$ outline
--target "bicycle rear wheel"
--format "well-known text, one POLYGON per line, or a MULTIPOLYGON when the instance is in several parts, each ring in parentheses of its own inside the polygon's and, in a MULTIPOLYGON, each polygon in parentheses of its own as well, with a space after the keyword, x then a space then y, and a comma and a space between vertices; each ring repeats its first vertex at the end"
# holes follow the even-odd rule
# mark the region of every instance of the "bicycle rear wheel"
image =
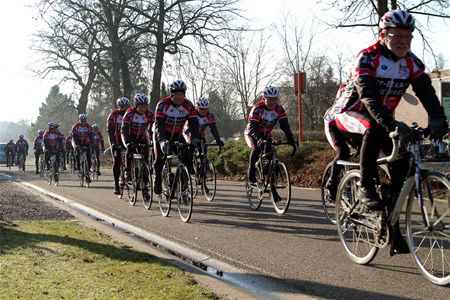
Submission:
POLYGON ((141 187, 144 207, 148 210, 150 209, 152 204, 153 198, 153 180, 151 175, 149 166, 148 165, 144 165, 144 170, 143 168, 142 176, 146 176, 148 179, 148 183, 144 187, 144 180, 141 181, 141 187))
POLYGON ((247 173, 247 178, 245 186, 248 200, 250 207, 254 210, 258 210, 261 205, 262 201, 264 197, 264 185, 263 181, 264 179, 262 174, 259 168, 256 168, 256 183, 254 184, 250 184, 248 180, 248 175, 247 173))
POLYGON ((411 191, 407 206, 406 217, 407 238, 411 253, 417 265, 424 276, 433 283, 439 285, 446 285, 450 284, 450 181, 441 173, 430 172, 421 180, 421 187, 423 195, 422 206, 421 205, 414 187, 411 191))
POLYGON ((277 213, 281 215, 285 214, 288 210, 290 204, 291 198, 291 186, 289 174, 287 168, 283 162, 278 161, 274 164, 272 172, 272 180, 270 190, 270 198, 272 202, 274 208, 277 213))
POLYGON ((175 193, 177 201, 178 209, 180 218, 184 223, 189 222, 192 214, 193 204, 193 197, 192 184, 190 176, 187 167, 183 165, 178 167, 178 171, 176 175, 176 188, 175 193))
POLYGON ((92 164, 92 170, 93 170, 92 174, 92 178, 94 181, 98 181, 98 163, 96 159, 93 159, 92 164))
POLYGON ((375 242, 372 230, 361 224, 369 223, 369 219, 366 223, 365 207, 356 197, 357 190, 357 186, 361 176, 359 170, 351 170, 345 174, 339 185, 336 197, 336 218, 339 238, 347 254, 354 263, 361 264, 367 264, 374 258, 378 251, 378 247, 375 246, 375 242))
POLYGON ((214 200, 216 193, 216 173, 215 168, 213 164, 210 160, 205 158, 203 167, 204 179, 203 177, 204 182, 202 184, 202 189, 205 196, 208 202, 209 201, 210 202, 214 200))
POLYGON ((325 186, 327 182, 331 175, 331 170, 333 163, 334 162, 330 162, 326 167, 322 176, 321 185, 321 199, 323 210, 325 214, 326 217, 331 224, 336 224, 335 215, 336 215, 335 208, 336 207, 334 199, 331 199, 330 194, 328 190, 325 186))
POLYGON ((167 164, 165 164, 162 170, 162 175, 161 173, 162 181, 162 193, 158 196, 159 202, 160 211, 163 216, 166 217, 169 215, 171 208, 171 181, 169 177, 171 174, 168 169, 167 164))

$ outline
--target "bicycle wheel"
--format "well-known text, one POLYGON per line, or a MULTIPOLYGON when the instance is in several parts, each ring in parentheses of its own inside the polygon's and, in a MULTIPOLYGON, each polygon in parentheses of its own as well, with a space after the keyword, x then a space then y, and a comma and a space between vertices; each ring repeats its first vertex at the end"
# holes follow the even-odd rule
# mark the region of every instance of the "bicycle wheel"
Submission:
POLYGON ((187 167, 181 164, 178 168, 176 176, 176 188, 175 193, 177 201, 178 209, 180 218, 184 223, 189 222, 192 214, 193 204, 193 197, 192 184, 190 176, 187 167))
POLYGON ((54 185, 57 186, 59 185, 59 169, 55 160, 53 163, 52 169, 53 168, 54 185))
POLYGON ((138 166, 136 166, 136 162, 134 159, 131 171, 132 177, 132 182, 133 184, 131 197, 129 199, 129 203, 133 206, 135 205, 137 200, 138 192, 140 188, 139 184, 140 178, 139 174, 140 170, 138 166))
POLYGON ((325 214, 326 217, 331 224, 336 224, 335 215, 335 202, 334 200, 330 198, 330 194, 328 190, 325 186, 327 182, 331 175, 331 168, 334 162, 330 162, 326 167, 322 176, 321 183, 321 199, 323 210, 325 214))
POLYGON ((94 158, 92 162, 92 170, 93 170, 92 174, 92 178, 94 181, 98 181, 98 165, 97 165, 98 163, 96 159, 94 158))
POLYGON ((272 202, 273 206, 275 210, 278 214, 282 215, 286 213, 289 207, 291 198, 291 186, 289 174, 287 168, 283 162, 278 161, 274 164, 272 172, 272 180, 270 190, 270 198, 272 202))
POLYGON ((162 193, 158 196, 159 202, 160 211, 163 216, 166 217, 169 215, 171 208, 171 181, 169 177, 170 176, 174 174, 169 173, 168 167, 166 163, 163 168, 161 173, 162 181, 162 193))
POLYGON ((42 153, 39 158, 39 171, 40 175, 39 173, 41 179, 44 180, 45 178, 45 158, 44 160, 42 153))
POLYGON ((347 254, 354 263, 361 264, 367 264, 374 258, 378 251, 378 249, 375 245, 373 233, 368 227, 363 225, 363 223, 369 223, 369 215, 366 215, 366 207, 356 198, 357 186, 361 176, 359 170, 351 170, 345 174, 339 185, 336 197, 336 218, 339 238, 347 254))
POLYGON ((83 172, 85 184, 86 187, 89 188, 90 184, 89 170, 88 166, 87 161, 84 160, 83 162, 82 169, 83 167, 83 172))
POLYGON ((150 171, 150 167, 146 164, 145 163, 142 174, 143 179, 145 175, 148 179, 148 181, 147 185, 144 185, 144 180, 141 180, 141 187, 144 207, 148 210, 151 208, 153 197, 153 182, 152 177, 150 171))
POLYGON ((251 209, 256 210, 258 210, 261 205, 264 195, 264 189, 263 176, 259 168, 257 166, 256 171, 256 184, 250 184, 248 180, 248 175, 247 173, 247 178, 245 186, 247 196, 251 209))
POLYGON ((414 187, 411 191, 407 206, 406 217, 407 238, 410 250, 417 265, 424 276, 433 283, 439 285, 446 285, 450 284, 450 181, 443 174, 435 172, 430 172, 421 180, 421 187, 423 195, 422 206, 421 205, 414 187))
POLYGON ((209 201, 210 202, 214 200, 216 193, 216 173, 215 168, 213 164, 209 159, 205 158, 203 167, 204 177, 202 186, 203 192, 208 202, 209 201))
POLYGON ((53 177, 53 176, 52 172, 48 171, 47 172, 47 179, 48 185, 52 185, 53 177))

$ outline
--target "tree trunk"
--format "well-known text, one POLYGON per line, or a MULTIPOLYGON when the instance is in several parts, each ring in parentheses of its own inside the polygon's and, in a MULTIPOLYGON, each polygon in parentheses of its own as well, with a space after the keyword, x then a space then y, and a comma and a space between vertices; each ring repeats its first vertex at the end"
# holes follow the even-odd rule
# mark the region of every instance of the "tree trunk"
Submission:
POLYGON ((128 98, 131 98, 132 89, 133 87, 132 86, 128 61, 127 55, 123 52, 123 47, 121 47, 121 56, 120 54, 122 80, 123 84, 123 95, 120 95, 128 98))
POLYGON ((164 0, 159 0, 159 18, 158 23, 156 40, 157 44, 156 49, 156 54, 155 61, 153 69, 152 88, 150 99, 150 106, 152 109, 156 107, 156 105, 160 98, 160 91, 162 71, 164 60, 165 47, 164 42, 164 25, 165 13, 164 0))

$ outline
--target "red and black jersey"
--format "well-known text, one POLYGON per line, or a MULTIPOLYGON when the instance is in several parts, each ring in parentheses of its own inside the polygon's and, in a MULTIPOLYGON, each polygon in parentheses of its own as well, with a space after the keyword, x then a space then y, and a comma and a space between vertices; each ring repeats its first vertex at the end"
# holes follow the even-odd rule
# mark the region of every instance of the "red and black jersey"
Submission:
POLYGON ((110 144, 112 145, 114 144, 118 144, 122 143, 121 134, 121 129, 122 125, 123 117, 126 111, 120 111, 119 109, 116 109, 112 110, 107 119, 107 130, 110 144))
POLYGON ((54 130, 54 131, 47 130, 44 134, 43 139, 44 147, 44 151, 62 151, 63 149, 64 136, 58 131, 54 130))
POLYGON ((23 153, 28 152, 29 147, 28 142, 24 139, 18 139, 16 143, 16 151, 19 152, 23 153))
POLYGON ((412 84, 413 89, 425 108, 432 117, 437 117, 442 115, 442 109, 435 105, 439 103, 431 84, 429 76, 425 72, 425 68, 422 62, 413 53, 409 52, 405 57, 400 58, 393 56, 395 55, 379 42, 361 51, 357 56, 351 69, 350 76, 341 94, 335 101, 343 111, 354 111, 369 112, 372 117, 380 124, 386 125, 394 119, 394 112, 409 85, 412 84))
MULTIPOLYGON (((197 114, 197 117, 199 125, 199 138, 201 139, 205 139, 206 137, 206 130, 209 126, 213 136, 216 140, 220 139, 218 130, 216 124, 216 120, 214 114, 210 112, 209 112, 204 116, 199 115, 201 114, 197 114)), ((184 134, 190 134, 190 129, 188 124, 186 121, 184 129, 184 134)))
MULTIPOLYGON (((275 125, 283 120, 287 121, 287 116, 285 111, 283 107, 278 104, 273 110, 269 110, 265 104, 265 100, 261 100, 253 105, 249 113, 248 117, 249 121, 247 125, 245 130, 246 134, 251 135, 257 138, 271 138, 271 133, 275 125)), ((290 133, 290 127, 289 130, 290 133)), ((292 133, 289 134, 292 135, 292 133)))
POLYGON ((65 139, 65 149, 67 150, 71 150, 73 149, 72 140, 72 136, 67 136, 65 139))
POLYGON ((8 142, 5 147, 5 152, 11 153, 15 152, 16 148, 16 145, 12 142, 8 142))
POLYGON ((181 105, 177 105, 172 101, 170 96, 160 100, 156 106, 155 117, 156 121, 155 126, 155 135, 158 140, 165 139, 172 139, 173 136, 179 137, 182 133, 185 122, 188 121, 191 132, 192 138, 198 138, 198 125, 197 112, 194 107, 194 106, 189 100, 185 99, 181 105))
POLYGON ((154 120, 153 112, 149 110, 142 115, 138 113, 137 109, 134 107, 127 110, 123 117, 121 131, 122 139, 124 144, 137 141, 147 141, 149 138, 149 131, 154 120))
POLYGON ((43 136, 38 135, 38 136, 35 137, 34 142, 34 150, 37 152, 42 152, 43 150, 43 136))
POLYGON ((94 146, 98 149, 104 149, 104 141, 103 136, 99 130, 98 132, 94 132, 94 146))
POLYGON ((76 146, 85 145, 89 145, 93 143, 93 130, 92 126, 87 123, 83 125, 79 122, 78 122, 72 126, 72 145, 76 146))

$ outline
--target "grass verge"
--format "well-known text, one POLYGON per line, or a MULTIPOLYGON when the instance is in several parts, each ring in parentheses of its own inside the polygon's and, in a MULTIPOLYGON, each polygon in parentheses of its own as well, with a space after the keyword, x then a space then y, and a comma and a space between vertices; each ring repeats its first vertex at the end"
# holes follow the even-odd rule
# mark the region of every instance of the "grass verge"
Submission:
POLYGON ((0 299, 24 298, 29 299, 190 299, 217 299, 217 296, 198 284, 191 275, 146 253, 136 251, 113 240, 108 236, 93 229, 84 227, 72 221, 16 221, 14 222, 0 222, 0 299))

